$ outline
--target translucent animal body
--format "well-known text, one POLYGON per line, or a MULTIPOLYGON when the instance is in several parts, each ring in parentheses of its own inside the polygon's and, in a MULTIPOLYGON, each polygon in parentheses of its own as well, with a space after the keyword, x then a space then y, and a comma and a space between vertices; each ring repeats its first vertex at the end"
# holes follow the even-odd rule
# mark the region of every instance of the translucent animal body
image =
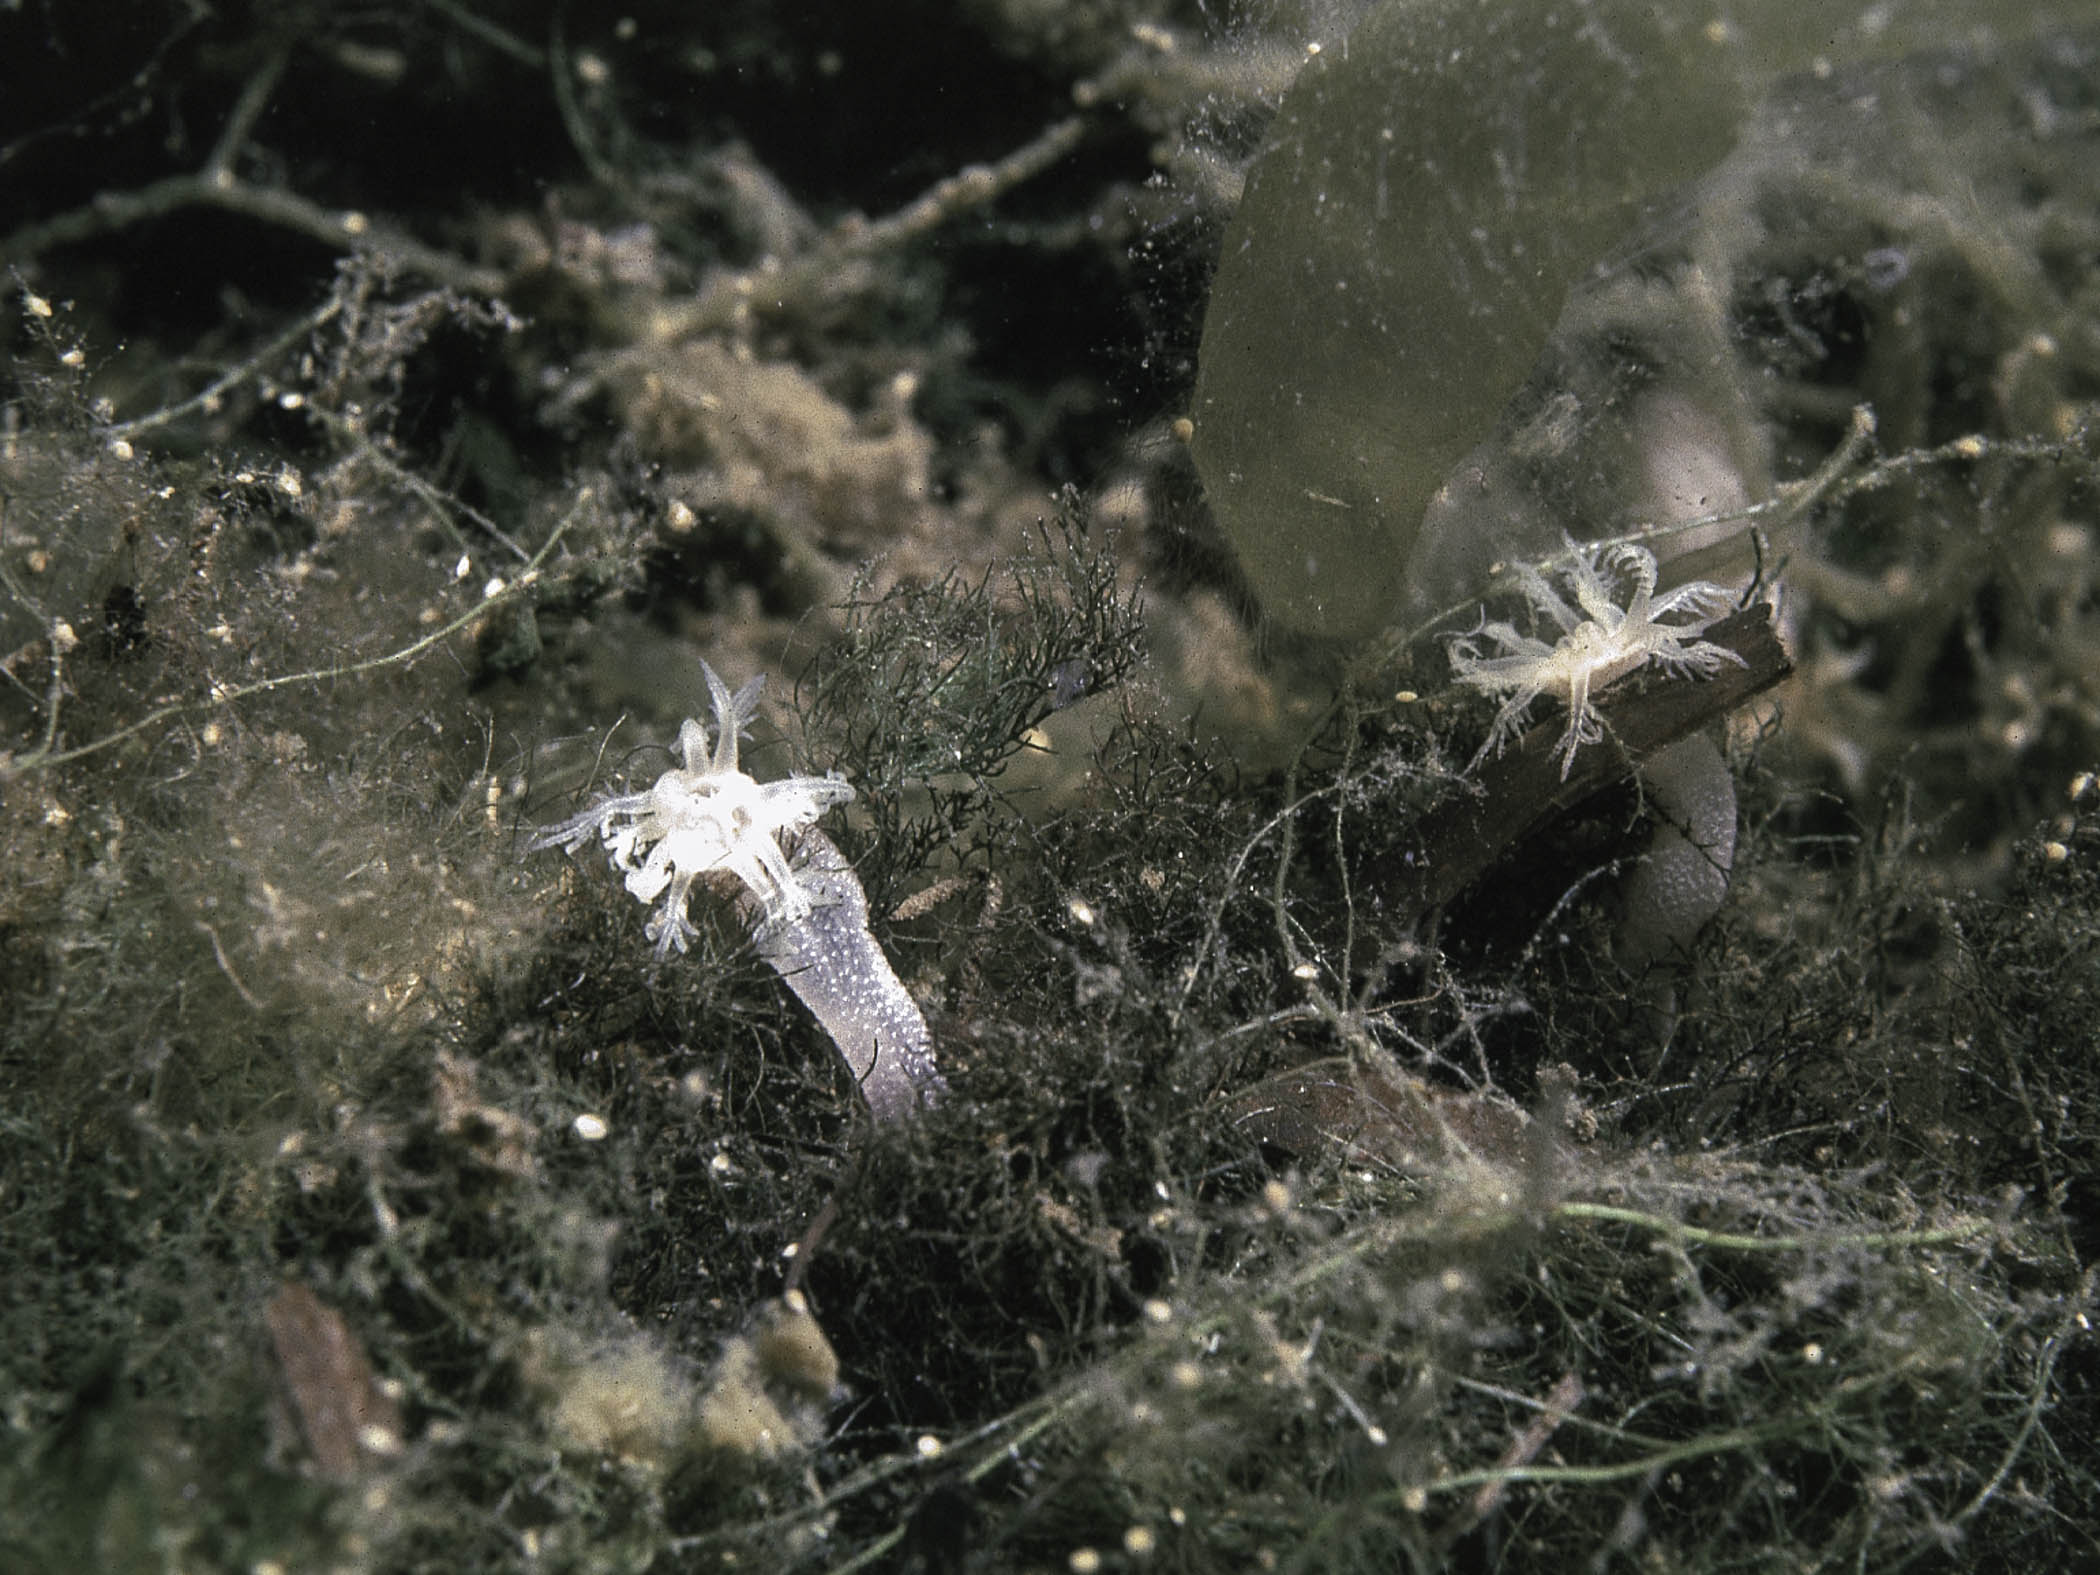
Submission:
POLYGON ((693 931, 685 909, 694 882, 717 873, 735 876, 760 903, 767 920, 806 920, 812 902, 789 866, 780 836, 809 827, 826 809, 851 801, 855 790, 840 777, 791 776, 763 785, 738 768, 738 740, 755 708, 762 679, 755 679, 734 696, 709 666, 702 664, 716 719, 717 736, 711 752, 702 723, 688 718, 680 728, 676 749, 683 762, 642 792, 604 797, 579 814, 534 836, 532 850, 559 845, 572 854, 595 835, 601 838, 631 894, 643 902, 663 901, 646 929, 660 956, 686 950, 693 931))
POLYGON ((895 1119, 936 1101, 944 1089, 922 1015, 870 933, 863 890, 845 858, 813 824, 827 809, 852 800, 853 788, 840 777, 793 776, 760 784, 738 767, 738 740, 754 712, 761 679, 735 693, 703 662, 717 729, 711 750, 705 726, 691 718, 681 725, 676 749, 682 761, 642 792, 606 796, 576 816, 539 832, 528 845, 534 850, 559 846, 572 853, 596 836, 633 897, 658 906, 645 931, 660 958, 686 950, 694 931, 686 910, 692 887, 704 879, 739 886, 735 911, 751 931, 755 947, 822 1023, 878 1120, 895 1119))
POLYGON ((1576 600, 1572 608, 1537 567, 1521 563, 1515 570, 1518 586, 1535 611, 1563 631, 1552 645, 1498 620, 1446 642, 1456 680, 1505 700, 1473 765, 1500 750, 1521 727, 1530 705, 1543 694, 1563 700, 1569 711, 1568 724, 1557 746, 1565 780, 1578 747, 1602 740, 1603 728, 1592 701, 1593 694, 1652 661, 1671 673, 1711 676, 1725 663, 1746 664, 1735 652, 1697 638, 1729 608, 1732 594, 1722 586, 1695 580, 1656 597, 1657 565, 1653 555, 1638 545, 1578 546, 1570 540, 1561 579, 1576 600), (1623 578, 1632 588, 1623 606, 1613 597, 1614 584, 1623 578), (1497 654, 1481 655, 1480 640, 1490 642, 1497 654))

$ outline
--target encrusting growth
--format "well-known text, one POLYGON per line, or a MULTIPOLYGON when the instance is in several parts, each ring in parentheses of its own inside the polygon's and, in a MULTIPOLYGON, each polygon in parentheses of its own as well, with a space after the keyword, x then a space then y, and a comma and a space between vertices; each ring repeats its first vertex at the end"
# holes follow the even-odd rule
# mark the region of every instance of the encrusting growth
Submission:
POLYGON ((738 741, 754 713, 762 677, 735 693, 703 662, 717 729, 711 751, 704 724, 688 718, 678 731, 677 752, 682 761, 642 792, 608 795, 569 819, 535 833, 530 850, 559 846, 573 854, 595 835, 633 897, 658 906, 646 929, 660 959, 686 950, 694 932, 686 908, 695 882, 737 883, 737 913, 750 928, 755 947, 826 1028, 877 1119, 895 1119, 934 1102, 943 1090, 923 1018, 868 930, 865 896, 844 856, 813 824, 826 810, 852 800, 854 789, 839 776, 794 776, 759 784, 738 766, 738 741))

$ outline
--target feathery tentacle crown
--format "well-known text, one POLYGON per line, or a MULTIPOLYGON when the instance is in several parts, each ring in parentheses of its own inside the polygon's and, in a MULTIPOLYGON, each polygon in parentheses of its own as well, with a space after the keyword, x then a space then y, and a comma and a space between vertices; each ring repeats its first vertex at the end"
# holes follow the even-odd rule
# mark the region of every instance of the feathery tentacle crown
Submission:
POLYGON ((1712 676, 1724 662, 1747 665, 1734 650, 1695 638, 1725 613, 1733 597, 1726 587, 1698 580, 1655 596, 1658 570, 1654 555, 1638 545, 1582 546, 1566 541, 1569 565, 1560 576, 1577 603, 1572 608, 1535 565, 1516 566, 1517 585, 1536 612, 1563 631, 1554 643, 1520 633, 1506 621, 1486 622, 1469 634, 1446 637, 1454 678, 1483 692, 1507 696, 1473 765, 1499 751, 1521 727, 1530 704, 1543 694, 1565 701, 1570 719, 1557 747, 1565 779, 1579 746, 1600 741, 1604 730, 1591 696, 1652 660, 1672 673, 1712 676), (1623 577, 1632 589, 1623 607, 1613 597, 1614 584, 1623 577), (1488 640, 1499 654, 1482 655, 1475 641, 1488 640))
POLYGON ((645 791, 605 796, 579 814, 536 834, 531 849, 559 846, 572 853, 597 835, 632 896, 645 903, 661 902, 646 931, 660 956, 685 951, 694 932, 687 915, 687 899, 696 880, 717 875, 732 875, 757 899, 764 923, 796 923, 810 916, 811 897, 790 864, 780 836, 808 828, 828 809, 852 800, 855 790, 840 777, 795 775, 760 784, 738 767, 738 741, 753 716, 764 677, 755 678, 733 695, 712 668, 702 663, 715 717, 716 734, 711 749, 705 727, 693 718, 680 727, 675 751, 682 760, 645 791))

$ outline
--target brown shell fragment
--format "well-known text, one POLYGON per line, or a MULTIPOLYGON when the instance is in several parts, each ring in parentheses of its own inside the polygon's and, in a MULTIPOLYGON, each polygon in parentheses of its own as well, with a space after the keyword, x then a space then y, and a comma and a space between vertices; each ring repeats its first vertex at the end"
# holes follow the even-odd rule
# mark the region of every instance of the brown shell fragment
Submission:
POLYGON ((1443 1170, 1470 1157, 1508 1168, 1523 1165, 1530 1146, 1531 1118, 1515 1106, 1487 1096, 1439 1089, 1396 1071, 1392 1073, 1346 1057, 1330 1057, 1270 1076, 1231 1098, 1228 1107, 1241 1130, 1298 1158, 1313 1158, 1332 1153, 1416 1173, 1443 1170))
POLYGON ((263 1314, 286 1399, 312 1457, 317 1475, 336 1482, 353 1481, 370 1462, 399 1452, 404 1426, 398 1405, 379 1382, 362 1345, 342 1317, 303 1284, 287 1283, 267 1305, 263 1314))

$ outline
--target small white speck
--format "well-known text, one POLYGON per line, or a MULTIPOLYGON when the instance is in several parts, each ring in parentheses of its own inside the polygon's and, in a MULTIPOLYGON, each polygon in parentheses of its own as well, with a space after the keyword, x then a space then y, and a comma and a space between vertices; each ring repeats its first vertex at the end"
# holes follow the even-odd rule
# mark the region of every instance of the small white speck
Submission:
POLYGON ((939 1458, 944 1453, 944 1446, 939 1438, 931 1434, 921 1434, 915 1442, 915 1450, 920 1458, 930 1460, 939 1458))

